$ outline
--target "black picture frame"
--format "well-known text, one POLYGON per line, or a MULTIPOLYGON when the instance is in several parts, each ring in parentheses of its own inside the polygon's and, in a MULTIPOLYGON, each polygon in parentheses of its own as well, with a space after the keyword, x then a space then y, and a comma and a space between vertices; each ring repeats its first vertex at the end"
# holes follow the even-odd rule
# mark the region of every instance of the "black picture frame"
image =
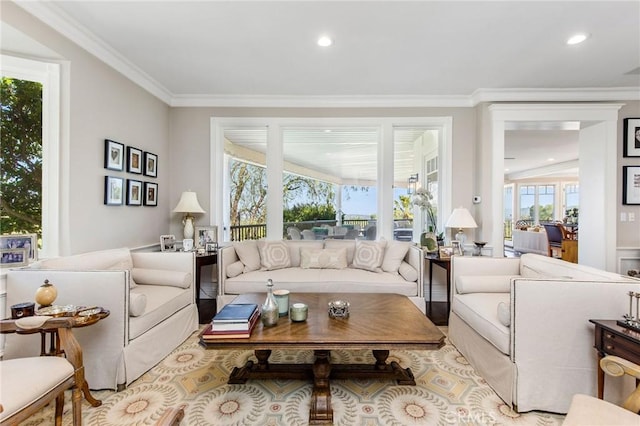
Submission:
POLYGON ((144 175, 151 177, 157 177, 157 166, 158 168, 157 161, 158 160, 157 155, 150 152, 144 151, 144 175))
POLYGON ((104 205, 122 205, 124 198, 124 179, 119 177, 109 176, 105 176, 104 201, 104 205))
POLYGON ((144 182, 144 206, 157 206, 158 202, 158 184, 151 182, 144 182))
POLYGON ((623 166, 623 190, 622 199, 623 205, 640 205, 640 166, 623 166))
POLYGON ((132 206, 141 206, 143 201, 143 186, 142 181, 130 179, 127 179, 126 204, 132 206))
POLYGON ((142 174, 143 170, 143 151, 139 149, 129 146, 127 146, 127 172, 135 174, 142 174))
POLYGON ((623 157, 640 157, 640 118, 624 118, 624 124, 623 153, 623 157))
POLYGON ((104 168, 111 170, 120 171, 124 171, 124 154, 125 156, 124 144, 109 139, 105 139, 104 166, 104 168))

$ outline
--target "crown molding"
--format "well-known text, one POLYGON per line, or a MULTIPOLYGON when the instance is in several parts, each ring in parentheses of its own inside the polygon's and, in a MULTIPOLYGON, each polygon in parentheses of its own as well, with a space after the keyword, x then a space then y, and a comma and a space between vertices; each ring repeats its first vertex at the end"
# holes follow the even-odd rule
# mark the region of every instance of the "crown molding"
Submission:
POLYGON ((52 2, 28 1, 16 1, 15 3, 24 10, 69 39, 135 83, 167 104, 171 104, 172 93, 162 85, 119 53, 72 18, 52 2))
POLYGON ((175 94, 127 59, 68 15, 53 2, 18 0, 14 2, 26 11, 86 50, 171 107, 270 107, 293 108, 388 108, 439 107, 443 108, 472 107, 485 102, 570 102, 623 101, 640 100, 640 87, 550 89, 546 88, 492 89, 477 89, 472 95, 446 95, 440 96, 420 95, 308 96, 252 95, 223 95, 175 94))

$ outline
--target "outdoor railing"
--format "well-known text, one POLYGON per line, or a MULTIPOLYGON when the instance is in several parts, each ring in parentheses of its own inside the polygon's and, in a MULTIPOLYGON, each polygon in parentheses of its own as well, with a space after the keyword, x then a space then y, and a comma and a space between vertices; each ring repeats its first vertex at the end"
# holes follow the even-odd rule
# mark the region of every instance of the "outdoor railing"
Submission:
MULTIPOLYGON (((266 224, 257 224, 253 225, 232 225, 230 228, 230 241, 256 240, 266 237, 266 224)), ((336 226, 337 220, 314 220, 312 221, 290 222, 285 222, 283 228, 283 238, 287 238, 287 228, 294 226, 301 231, 305 229, 312 229, 323 225, 336 226)), ((377 224, 375 220, 367 219, 349 219, 343 221, 343 225, 350 226, 360 230, 364 229, 368 226, 377 224)), ((412 219, 395 220, 395 222, 402 222, 405 224, 400 227, 412 227, 412 219)))

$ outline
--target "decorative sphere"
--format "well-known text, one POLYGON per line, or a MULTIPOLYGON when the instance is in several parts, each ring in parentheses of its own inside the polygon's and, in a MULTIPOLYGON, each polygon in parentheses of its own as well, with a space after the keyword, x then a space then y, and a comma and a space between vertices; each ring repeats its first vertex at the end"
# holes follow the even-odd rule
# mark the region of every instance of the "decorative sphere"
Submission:
POLYGON ((35 300, 41 307, 50 306, 54 302, 57 297, 57 291, 56 287, 47 280, 45 280, 43 285, 38 288, 35 294, 35 300))

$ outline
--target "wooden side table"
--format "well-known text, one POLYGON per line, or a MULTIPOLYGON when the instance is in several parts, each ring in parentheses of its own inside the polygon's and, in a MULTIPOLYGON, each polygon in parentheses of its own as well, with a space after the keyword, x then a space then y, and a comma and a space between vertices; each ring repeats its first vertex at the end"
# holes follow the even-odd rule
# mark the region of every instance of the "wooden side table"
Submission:
POLYGON ((432 303, 433 273, 433 266, 436 265, 441 267, 446 270, 447 298, 447 313, 450 309, 450 302, 451 280, 451 258, 441 258, 436 255, 426 254, 425 258, 429 263, 429 310, 431 313, 432 303))
POLYGON ((640 365, 640 332, 618 325, 615 320, 604 320, 590 319, 589 321, 595 325, 595 348, 598 354, 598 366, 597 370, 598 392, 598 398, 603 400, 604 380, 604 372, 600 367, 600 360, 608 355, 614 355, 640 365))
POLYGON ((198 306, 200 299, 201 277, 201 267, 208 265, 213 265, 217 264, 217 252, 208 252, 204 254, 195 254, 195 275, 196 297, 196 303, 198 306))

